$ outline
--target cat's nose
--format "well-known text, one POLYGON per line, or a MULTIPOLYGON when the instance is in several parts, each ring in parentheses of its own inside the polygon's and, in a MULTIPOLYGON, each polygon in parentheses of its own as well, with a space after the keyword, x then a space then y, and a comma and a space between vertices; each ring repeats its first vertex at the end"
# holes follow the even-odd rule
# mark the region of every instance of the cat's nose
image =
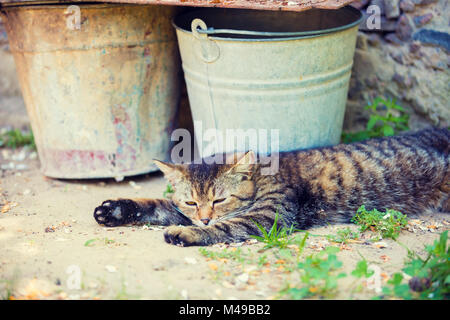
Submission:
POLYGON ((210 219, 206 218, 204 219, 199 219, 205 224, 203 225, 208 225, 210 221, 210 219))

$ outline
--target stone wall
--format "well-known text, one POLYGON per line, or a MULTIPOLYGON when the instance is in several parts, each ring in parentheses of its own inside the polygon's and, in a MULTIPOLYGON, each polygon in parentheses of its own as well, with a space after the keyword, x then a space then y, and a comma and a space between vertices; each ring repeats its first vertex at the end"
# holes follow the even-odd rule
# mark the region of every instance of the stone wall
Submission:
POLYGON ((362 10, 366 17, 362 23, 359 31, 349 92, 345 128, 351 130, 358 129, 366 122, 366 116, 361 109, 376 96, 395 99, 411 113, 410 127, 416 129, 429 125, 446 126, 450 125, 450 75, 448 67, 450 63, 449 53, 450 49, 450 6, 448 0, 360 0, 351 4, 362 10), (380 29, 373 29, 373 5, 380 7, 380 29))

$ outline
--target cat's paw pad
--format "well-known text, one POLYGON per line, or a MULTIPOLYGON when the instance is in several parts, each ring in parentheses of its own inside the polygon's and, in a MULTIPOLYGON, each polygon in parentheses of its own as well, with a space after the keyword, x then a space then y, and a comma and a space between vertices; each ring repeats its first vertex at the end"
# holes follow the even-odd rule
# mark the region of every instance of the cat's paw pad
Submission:
POLYGON ((172 244, 181 246, 203 245, 202 237, 202 233, 200 228, 194 227, 186 227, 172 226, 167 228, 164 234, 164 238, 166 242, 172 244))
POLYGON ((139 213, 134 207, 130 200, 106 200, 99 206, 94 210, 94 218, 98 223, 109 227, 113 227, 126 224, 131 222, 136 219, 135 215, 139 213))

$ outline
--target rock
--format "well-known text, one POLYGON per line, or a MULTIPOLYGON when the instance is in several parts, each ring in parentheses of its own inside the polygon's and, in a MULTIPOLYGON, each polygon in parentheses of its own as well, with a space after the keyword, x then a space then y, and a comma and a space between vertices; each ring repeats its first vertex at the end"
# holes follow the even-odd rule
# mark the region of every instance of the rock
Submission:
POLYGON ((383 15, 385 14, 384 0, 371 0, 371 1, 370 5, 372 6, 373 5, 378 6, 380 10, 380 14, 383 15))
POLYGON ((378 87, 378 78, 375 76, 370 76, 364 80, 364 83, 370 88, 377 89, 378 87))
POLYGON ((105 268, 108 272, 113 273, 117 272, 117 268, 115 266, 111 265, 106 265, 105 268))
POLYGON ((400 9, 404 12, 413 12, 415 9, 415 5, 413 1, 411 0, 402 0, 399 5, 400 9))
POLYGON ((445 32, 436 31, 431 29, 422 29, 417 32, 413 34, 412 38, 413 40, 417 40, 423 43, 431 45, 440 46, 447 50, 448 51, 450 51, 450 34, 449 34, 445 32))
POLYGON ((404 89, 412 87, 413 82, 411 78, 412 77, 401 75, 396 72, 393 77, 392 80, 396 82, 397 83, 399 87, 404 88, 404 89))
POLYGON ((1 170, 13 170, 15 169, 15 165, 14 162, 10 162, 6 164, 1 164, 0 167, 1 170))
POLYGON ((410 53, 414 53, 414 54, 418 52, 419 51, 421 47, 420 42, 416 41, 414 41, 410 43, 409 47, 409 51, 410 53))
POLYGON ((381 31, 385 32, 389 32, 394 31, 396 30, 396 26, 397 24, 395 20, 389 20, 383 17, 381 17, 381 31))
POLYGON ((435 3, 439 0, 421 0, 420 4, 423 5, 428 5, 434 3, 435 3))
POLYGON ((191 257, 185 257, 185 259, 184 259, 187 264, 189 264, 193 265, 197 264, 197 260, 195 258, 191 257))
POLYGON ((431 277, 427 278, 420 278, 415 276, 408 281, 408 284, 411 290, 417 292, 421 292, 431 287, 432 282, 431 281, 431 277))
POLYGON ((116 182, 120 182, 124 180, 124 176, 118 176, 114 177, 114 178, 116 182))
POLYGON ((380 241, 378 242, 373 243, 373 245, 377 248, 381 249, 386 248, 388 248, 388 244, 386 242, 380 241))
POLYGON ((12 155, 11 160, 16 161, 22 161, 26 159, 27 155, 26 149, 24 148, 18 153, 16 153, 12 155))
POLYGON ((367 43, 371 46, 374 47, 378 47, 380 45, 381 41, 381 37, 377 34, 370 34, 367 39, 367 43))
POLYGON ((435 52, 431 54, 426 56, 425 57, 424 61, 427 67, 439 70, 446 70, 447 66, 447 65, 446 61, 443 60, 437 52, 435 52))
POLYGON ((391 44, 398 45, 402 45, 403 43, 397 36, 395 33, 389 33, 385 36, 385 40, 391 43, 391 44))
POLYGON ((384 4, 385 16, 389 19, 397 18, 400 15, 399 0, 384 0, 384 4))
POLYGON ((421 97, 417 97, 412 101, 412 105, 415 111, 420 114, 425 115, 427 115, 429 111, 428 103, 422 98, 421 97))
POLYGON ((433 14, 431 13, 426 13, 428 14, 417 16, 416 15, 413 19, 414 23, 415 23, 416 27, 421 27, 431 21, 433 17, 433 14))
POLYGON ((355 50, 354 61, 354 68, 360 71, 358 72, 367 75, 374 74, 377 68, 376 65, 376 61, 372 60, 372 55, 368 52, 357 49, 355 50))
POLYGON ((153 265, 153 267, 152 267, 154 271, 163 271, 167 270, 166 266, 165 266, 161 264, 156 264, 158 265, 153 265))
POLYGON ((421 45, 419 41, 414 41, 410 43, 409 48, 409 53, 411 58, 416 59, 421 59, 423 55, 422 51, 419 49, 421 49, 421 45))
POLYGON ((361 32, 358 32, 356 44, 356 48, 363 50, 367 50, 367 35, 361 32))
POLYGON ((247 283, 249 279, 249 275, 246 273, 242 273, 242 274, 236 277, 236 280, 242 283, 247 283))
POLYGON ((402 53, 398 53, 392 54, 392 53, 390 54, 393 59, 398 63, 400 64, 404 64, 403 58, 403 54, 402 53))
POLYGON ((359 9, 359 10, 365 7, 369 2, 369 0, 357 0, 353 2, 350 5, 357 9, 359 9))
POLYGON ((184 290, 181 290, 180 294, 183 299, 186 300, 189 298, 188 291, 186 289, 182 289, 184 290))
POLYGON ((413 28, 410 21, 409 17, 404 14, 402 14, 398 20, 397 26, 396 29, 396 35, 400 40, 407 41, 411 39, 411 36, 413 32, 413 28))
POLYGON ((28 165, 24 164, 18 164, 15 166, 16 170, 27 170, 29 168, 28 165))

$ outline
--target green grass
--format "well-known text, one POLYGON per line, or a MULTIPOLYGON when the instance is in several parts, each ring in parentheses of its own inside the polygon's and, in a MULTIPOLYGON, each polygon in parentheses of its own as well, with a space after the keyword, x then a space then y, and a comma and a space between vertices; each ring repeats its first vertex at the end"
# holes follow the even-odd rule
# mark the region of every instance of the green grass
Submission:
POLYGON ((17 284, 19 277, 19 271, 15 270, 12 276, 8 278, 0 279, 0 300, 9 300, 14 299, 14 292, 16 289, 17 284))
POLYGON ((244 263, 248 260, 249 260, 249 254, 245 254, 242 250, 241 248, 235 248, 235 250, 232 250, 224 249, 221 251, 214 251, 204 248, 199 248, 199 253, 203 256, 214 260, 227 259, 233 260, 237 262, 244 263))
POLYGON ((172 188, 171 184, 168 183, 166 187, 166 189, 163 193, 163 197, 166 198, 168 198, 170 194, 174 193, 174 189, 172 188))
POLYGON ((336 234, 331 234, 326 236, 327 240, 333 242, 346 244, 350 240, 354 240, 359 239, 361 235, 360 232, 356 231, 352 231, 349 227, 346 227, 346 228, 338 230, 336 234))
POLYGON ((15 281, 11 279, 0 279, 0 300, 8 300, 12 299, 14 295, 13 293, 15 285, 15 281))
POLYGON ((367 105, 364 109, 369 111, 370 115, 365 130, 354 133, 342 133, 342 142, 346 143, 350 143, 358 141, 367 140, 367 139, 395 135, 402 131, 409 130, 408 121, 409 123, 409 115, 401 106, 397 105, 395 100, 386 100, 377 96, 371 104, 367 105))
POLYGON ((96 244, 109 245, 113 244, 117 241, 104 237, 106 238, 96 238, 87 240, 84 244, 84 246, 88 247, 92 247, 96 245, 96 244))
POLYGON ((326 249, 318 253, 307 256, 304 260, 298 263, 297 267, 300 274, 299 278, 300 282, 294 286, 290 285, 279 293, 285 295, 287 295, 292 299, 302 299, 314 297, 329 298, 333 298, 337 291, 338 283, 338 279, 348 276, 343 272, 337 272, 342 266, 342 262, 338 260, 336 254, 340 249, 336 247, 327 247, 326 249))
POLYGON ((31 131, 27 133, 23 133, 20 129, 13 129, 0 134, 0 147, 6 147, 14 149, 24 146, 28 146, 33 149, 36 149, 33 133, 31 131))
MULTIPOLYGON (((204 257, 222 262, 213 273, 216 280, 224 278, 233 283, 233 277, 242 272, 243 264, 255 268, 256 275, 250 275, 253 280, 257 280, 259 276, 267 272, 274 272, 283 277, 284 285, 280 282, 280 286, 274 293, 276 298, 301 299, 333 299, 345 289, 351 299, 354 294, 363 292, 374 299, 450 299, 450 258, 447 231, 440 235, 440 239, 433 244, 425 247, 427 254, 425 258, 408 249, 408 259, 403 266, 400 272, 394 273, 387 283, 381 286, 382 293, 371 293, 372 288, 367 287, 367 282, 376 273, 367 260, 360 254, 361 258, 350 273, 344 273, 343 263, 338 259, 339 246, 327 246, 320 252, 308 250, 308 254, 304 253, 310 233, 292 233, 295 229, 278 226, 278 213, 269 232, 265 230, 257 223, 262 235, 253 237, 265 245, 262 249, 245 251, 241 248, 229 248, 219 251, 206 248, 199 248, 199 252, 204 257), (342 283, 340 279, 345 279, 342 283)), ((348 227, 338 230, 333 234, 323 236, 315 235, 336 243, 346 243, 351 239, 358 239, 363 231, 370 230, 378 232, 385 238, 397 239, 401 230, 407 223, 407 216, 395 210, 388 210, 381 212, 375 209, 369 211, 362 205, 357 211, 352 221, 361 227, 359 231, 353 231, 348 227)), ((319 250, 314 245, 311 250, 319 250)))
POLYGON ((286 248, 291 242, 289 235, 294 231, 294 226, 287 228, 284 226, 278 226, 278 222, 279 216, 278 211, 275 216, 274 222, 268 233, 264 227, 255 221, 253 221, 256 225, 262 234, 262 236, 252 235, 251 237, 257 240, 266 244, 264 249, 275 248, 273 247, 282 248, 286 248))
POLYGON ((401 229, 405 228, 408 221, 407 216, 397 211, 390 209, 386 210, 385 212, 381 212, 376 209, 368 211, 363 204, 357 211, 356 215, 353 217, 351 221, 360 226, 360 232, 363 232, 369 229, 373 231, 379 232, 383 238, 391 238, 396 240, 400 233, 401 229))
POLYGON ((440 238, 431 245, 425 246, 425 250, 427 253, 425 260, 417 254, 409 250, 408 258, 401 272, 394 273, 389 281, 387 286, 383 287, 383 296, 376 298, 389 297, 407 299, 437 300, 450 299, 450 248, 447 244, 448 240, 448 230, 440 234, 440 238), (407 282, 405 275, 411 277, 407 282))

